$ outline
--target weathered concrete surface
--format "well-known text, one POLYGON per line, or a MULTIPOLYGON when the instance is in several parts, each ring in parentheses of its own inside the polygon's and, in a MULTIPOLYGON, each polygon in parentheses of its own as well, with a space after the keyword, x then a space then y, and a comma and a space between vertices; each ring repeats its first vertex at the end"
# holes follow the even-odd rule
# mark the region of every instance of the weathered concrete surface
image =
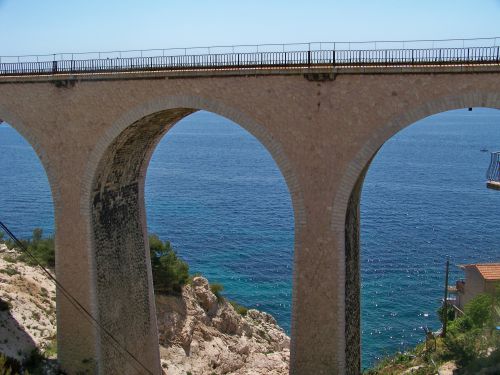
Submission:
MULTIPOLYGON (((153 374, 160 374, 156 328, 146 241, 143 190, 147 164, 158 140, 179 119, 196 110, 207 110, 229 118, 251 132, 268 149, 284 175, 291 194, 295 217, 295 244, 291 368, 292 374, 355 374, 358 366, 355 324, 346 320, 346 313, 359 314, 359 297, 349 292, 350 282, 359 283, 359 268, 350 266, 346 279, 346 239, 354 238, 345 228, 356 228, 355 214, 346 221, 349 199, 364 169, 381 145, 397 131, 426 116, 450 109, 479 106, 500 108, 500 72, 445 74, 340 74, 332 81, 312 82, 299 75, 235 76, 165 79, 157 76, 138 80, 116 78, 85 81, 63 86, 41 80, 35 83, 6 83, 0 79, 0 117, 12 125, 33 145, 47 172, 55 203, 57 260, 56 271, 59 279, 131 353, 142 359, 153 374), (355 350, 347 348, 346 332, 350 332, 349 341, 355 350)), ((58 337, 60 362, 71 374, 85 368, 104 374, 135 374, 131 361, 117 352, 102 332, 95 330, 59 293, 58 300, 58 337)), ((359 245, 348 256, 356 262, 359 245)))

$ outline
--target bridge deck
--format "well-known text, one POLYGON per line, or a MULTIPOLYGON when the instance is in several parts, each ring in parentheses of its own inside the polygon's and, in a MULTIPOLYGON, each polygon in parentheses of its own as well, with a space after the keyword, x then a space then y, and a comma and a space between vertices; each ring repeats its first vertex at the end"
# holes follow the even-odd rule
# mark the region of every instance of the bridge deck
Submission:
POLYGON ((394 66, 325 66, 281 67, 225 69, 192 69, 172 70, 166 69, 144 70, 138 70, 123 72, 91 72, 69 73, 54 73, 11 75, 0 75, 0 84, 13 83, 30 83, 43 82, 78 81, 121 80, 148 79, 167 79, 205 77, 261 76, 282 75, 301 75, 310 80, 323 80, 334 79, 336 75, 343 74, 426 74, 433 73, 448 74, 500 72, 500 63, 482 63, 480 64, 448 65, 394 66))

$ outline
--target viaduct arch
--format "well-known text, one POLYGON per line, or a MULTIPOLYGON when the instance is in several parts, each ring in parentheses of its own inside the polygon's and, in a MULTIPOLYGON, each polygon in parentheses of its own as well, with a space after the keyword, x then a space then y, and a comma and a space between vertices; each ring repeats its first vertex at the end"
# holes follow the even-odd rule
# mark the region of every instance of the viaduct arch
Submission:
MULTIPOLYGON (((115 122, 90 155, 89 169, 86 174, 88 179, 84 184, 82 207, 90 203, 89 232, 93 241, 91 251, 95 260, 95 266, 93 278, 96 288, 99 321, 116 334, 121 342, 130 342, 129 335, 133 335, 134 344, 152 351, 143 350, 140 362, 160 364, 152 280, 149 266, 149 247, 147 243, 147 228, 144 199, 145 178, 150 159, 159 141, 178 121, 199 110, 211 111, 237 122, 264 144, 282 171, 292 196, 297 231, 304 221, 301 195, 293 172, 280 145, 267 130, 248 117, 213 101, 197 97, 165 97, 142 105, 127 113, 115 122), (138 309, 130 305, 130 300, 144 302, 138 309), (132 324, 138 320, 150 323, 145 331, 144 324, 132 324), (119 269, 124 273, 110 272, 110 268, 119 269), (106 304, 111 298, 114 302, 112 307, 106 304), (122 331, 128 334, 120 338, 122 331)), ((105 365, 104 373, 112 373, 117 361, 122 361, 123 353, 119 353, 115 348, 101 347, 100 357, 105 365)))
MULTIPOLYGON (((90 311, 123 340, 134 355, 146 358, 150 371, 159 375, 160 369, 155 355, 151 294, 145 262, 144 245, 144 214, 141 195, 141 181, 155 143, 174 122, 197 109, 206 109, 226 117, 246 128, 264 144, 282 171, 292 195, 296 227, 295 239, 291 374, 354 374, 359 372, 359 245, 357 241, 359 189, 363 171, 380 146, 397 131, 425 116, 449 109, 478 106, 500 108, 500 70, 489 67, 483 71, 436 68, 431 70, 397 69, 384 74, 378 71, 360 71, 312 76, 296 71, 290 73, 242 74, 219 73, 200 77, 172 72, 102 73, 98 75, 55 75, 24 77, 0 77, 0 108, 4 110, 6 120, 23 125, 22 133, 37 150, 47 171, 55 202, 57 257, 56 271, 58 279, 90 311), (123 270, 113 266, 116 259, 110 256, 123 248, 128 255, 128 271, 142 281, 135 285, 123 270), (125 296, 129 297, 128 303, 138 307, 125 328, 118 320, 125 296), (127 223, 127 238, 118 238, 117 222, 127 223)), ((58 351, 61 365, 71 373, 86 370, 103 374, 133 374, 123 361, 114 358, 112 347, 90 323, 84 320, 62 296, 58 296, 58 351)))
POLYGON ((491 92, 470 92, 433 99, 414 108, 408 108, 377 128, 348 165, 341 181, 341 186, 334 199, 333 207, 337 208, 332 217, 332 230, 338 233, 344 232, 346 236, 339 235, 339 247, 345 249, 346 290, 345 294, 346 304, 346 359, 348 368, 361 370, 361 351, 351 352, 348 349, 359 344, 360 340, 359 328, 360 324, 360 308, 359 301, 361 293, 360 286, 360 199, 365 176, 373 160, 382 146, 398 132, 426 117, 451 110, 476 107, 486 107, 500 109, 500 99, 497 93, 491 92))

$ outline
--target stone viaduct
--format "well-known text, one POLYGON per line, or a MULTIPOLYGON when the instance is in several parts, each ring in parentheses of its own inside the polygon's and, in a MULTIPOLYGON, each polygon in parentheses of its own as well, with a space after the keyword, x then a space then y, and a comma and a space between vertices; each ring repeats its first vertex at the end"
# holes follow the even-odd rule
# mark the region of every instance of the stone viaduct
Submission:
POLYGON ((159 140, 176 122, 198 110, 210 111, 234 121, 255 136, 270 152, 286 180, 292 199, 295 222, 295 231, 291 374, 356 374, 360 372, 360 279, 359 256, 359 199, 365 172, 380 147, 397 132, 424 117, 444 111, 467 107, 500 108, 500 66, 498 62, 485 64, 378 66, 332 66, 184 71, 163 70, 89 73, 54 72, 46 74, 0 76, 0 117, 13 126, 35 149, 48 176, 55 207, 56 247, 56 272, 58 280, 96 318, 106 331, 84 318, 62 293, 58 293, 57 305, 59 360, 68 373, 131 374, 160 374, 159 349, 147 238, 144 200, 144 182, 149 160, 159 140), (141 368, 105 333, 108 332, 147 368, 141 368))

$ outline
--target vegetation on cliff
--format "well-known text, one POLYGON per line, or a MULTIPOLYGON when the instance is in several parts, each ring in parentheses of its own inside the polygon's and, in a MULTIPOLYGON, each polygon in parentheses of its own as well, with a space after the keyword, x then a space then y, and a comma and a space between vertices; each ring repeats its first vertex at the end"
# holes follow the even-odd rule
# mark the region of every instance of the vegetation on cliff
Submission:
MULTIPOLYGON (((385 358, 372 369, 364 373, 367 375, 391 375, 402 374, 435 375, 441 367, 440 374, 444 372, 443 368, 449 368, 449 373, 458 374, 500 374, 500 332, 497 328, 500 324, 500 290, 497 296, 482 294, 473 299, 465 306, 464 314, 456 318, 453 313, 448 315, 450 321, 448 327, 446 337, 437 337, 419 345, 409 351, 385 358)), ((438 313, 441 319, 443 318, 443 308, 438 313)))
MULTIPOLYGON (((28 253, 23 252, 19 252, 17 259, 33 266, 38 264, 37 262, 43 266, 53 269, 55 266, 55 251, 54 240, 52 236, 47 237, 43 237, 43 230, 40 228, 35 228, 32 233, 32 239, 21 239, 20 241, 28 250, 33 256, 32 258, 28 253)), ((17 248, 16 244, 12 240, 9 239, 2 242, 10 249, 17 248)), ((5 235, 0 232, 0 243, 5 235)))
MULTIPOLYGON (((23 323, 28 330, 39 333, 44 332, 42 336, 46 336, 48 332, 52 332, 53 340, 47 343, 34 342, 28 339, 34 349, 17 349, 13 351, 8 349, 18 345, 10 341, 3 346, 7 351, 0 350, 0 375, 33 374, 46 374, 49 367, 51 375, 59 373, 54 359, 56 355, 55 328, 55 288, 47 277, 47 282, 50 286, 43 284, 32 285, 26 278, 27 273, 37 271, 33 280, 40 280, 46 276, 36 267, 39 263, 53 273, 55 265, 55 250, 53 237, 44 237, 41 229, 35 229, 31 238, 20 240, 28 252, 21 251, 13 241, 4 239, 3 235, 0 231, 0 245, 2 266, 0 272, 9 277, 4 280, 11 287, 3 288, 0 300, 0 314, 5 311, 7 321, 14 321, 13 316, 14 311, 27 319, 23 323), (17 293, 24 293, 28 299, 36 296, 37 307, 46 306, 39 311, 25 303, 22 313, 19 310, 17 293), (46 316, 54 322, 51 329, 39 324, 41 320, 45 320, 46 316), (16 291, 16 285, 23 289, 30 284, 30 290, 16 291), (54 305, 48 308, 48 301, 54 305)), ((170 242, 162 240, 152 233, 149 237, 150 254, 155 295, 159 298, 169 298, 173 300, 185 300, 188 292, 184 293, 184 287, 195 288, 193 281, 201 278, 194 276, 190 276, 188 264, 178 257, 170 242)), ((235 315, 246 316, 248 309, 231 301, 225 301, 221 293, 223 289, 223 285, 214 283, 208 287, 213 291, 213 297, 216 302, 209 315, 210 319, 215 318, 217 314, 227 314, 223 321, 227 324, 227 316, 235 315)), ((16 337, 22 334, 17 330, 7 324, 5 327, 9 326, 9 335, 16 337)), ((177 324, 187 318, 187 315, 174 319, 177 324)), ((170 315, 163 310, 163 318, 170 315)), ((210 294, 203 293, 199 296, 205 296, 210 294)), ((201 311, 197 311, 195 315, 199 315, 201 311)), ((253 313, 257 317, 261 317, 257 313, 253 313)), ((196 302, 193 309, 195 311, 196 302)))
MULTIPOLYGON (((162 241, 156 234, 150 234, 149 239, 151 262, 154 286, 155 292, 165 294, 179 294, 183 285, 187 283, 189 279, 189 268, 188 264, 178 257, 175 251, 172 247, 170 241, 162 241)), ((53 270, 55 266, 55 251, 54 240, 53 236, 43 237, 43 229, 37 228, 33 230, 31 239, 21 239, 20 241, 28 251, 29 253, 21 251, 17 254, 16 260, 24 262, 32 266, 41 265, 53 270)), ((16 245, 11 239, 3 240, 4 234, 0 232, 0 242, 3 242, 10 249, 17 249, 16 245)))
POLYGON ((149 234, 149 240, 150 252, 153 280, 153 282, 155 293, 168 294, 180 294, 182 290, 182 286, 188 282, 189 278, 189 268, 188 264, 178 257, 171 245, 170 241, 162 241, 156 234, 149 234))

